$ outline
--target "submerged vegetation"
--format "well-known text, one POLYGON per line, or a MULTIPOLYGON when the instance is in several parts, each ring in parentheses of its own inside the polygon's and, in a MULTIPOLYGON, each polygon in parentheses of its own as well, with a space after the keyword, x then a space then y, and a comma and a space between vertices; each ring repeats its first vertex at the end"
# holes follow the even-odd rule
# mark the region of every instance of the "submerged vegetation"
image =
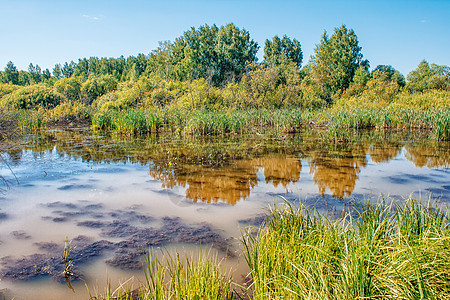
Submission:
POLYGON ((438 140, 450 140, 450 67, 433 64, 423 61, 405 77, 391 66, 378 65, 370 72, 368 60, 364 59, 355 32, 344 25, 335 29, 331 37, 324 33, 310 61, 303 67, 303 55, 300 42, 285 36, 265 40, 264 61, 258 64, 256 54, 260 46, 250 38, 249 32, 230 23, 221 27, 204 25, 187 31, 173 42, 160 43, 159 47, 148 55, 113 58, 90 58, 55 66, 51 72, 31 63, 27 71, 18 71, 11 61, 0 74, 0 120, 4 119, 5 112, 17 115, 18 125, 25 129, 36 129, 53 124, 90 123, 95 129, 116 131, 128 135, 135 135, 165 131, 175 133, 208 135, 244 133, 260 133, 267 129, 275 134, 296 132, 301 126, 327 127, 336 141, 345 138, 343 129, 381 128, 386 129, 426 129, 432 131, 438 140))
POLYGON ((447 299, 450 295, 450 243, 449 210, 410 199, 401 204, 383 198, 378 204, 368 204, 354 208, 341 219, 329 219, 313 210, 288 204, 283 208, 274 209, 267 217, 266 226, 258 229, 256 236, 251 228, 243 234, 244 254, 250 270, 247 288, 231 281, 231 276, 222 269, 217 259, 202 255, 198 258, 187 258, 185 262, 178 256, 165 255, 161 260, 153 254, 147 255, 145 267, 146 283, 137 289, 122 286, 112 293, 111 289, 95 299, 234 299, 238 298, 253 299, 352 299, 359 298, 392 299, 447 299))

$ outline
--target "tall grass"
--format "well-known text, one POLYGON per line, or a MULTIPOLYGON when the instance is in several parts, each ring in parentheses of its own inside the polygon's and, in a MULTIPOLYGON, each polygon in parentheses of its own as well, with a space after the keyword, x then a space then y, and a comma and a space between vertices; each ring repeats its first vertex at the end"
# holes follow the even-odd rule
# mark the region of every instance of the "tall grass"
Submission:
POLYGON ((197 255, 185 255, 182 259, 179 254, 173 255, 165 251, 161 258, 154 252, 148 252, 145 256, 145 263, 144 268, 146 283, 137 289, 133 289, 130 283, 121 285, 113 291, 109 283, 104 294, 99 296, 91 297, 93 299, 103 299, 107 300, 114 299, 141 299, 145 300, 150 299, 160 300, 179 299, 212 299, 223 300, 234 299, 233 285, 230 272, 225 271, 223 261, 219 260, 217 256, 207 252, 201 252, 197 255))
POLYGON ((314 212, 301 207, 297 209, 289 205, 285 208, 274 210, 268 219, 267 228, 261 229, 256 237, 247 233, 244 238, 245 254, 252 275, 252 299, 259 299, 385 299, 446 299, 450 297, 450 233, 448 212, 434 207, 424 206, 417 201, 409 199, 404 205, 380 203, 376 205, 367 205, 360 211, 357 218, 353 218, 349 215, 342 220, 332 221, 314 212))
POLYGON ((450 108, 439 108, 426 110, 408 109, 367 109, 355 108, 348 109, 330 110, 328 117, 330 121, 330 128, 333 132, 339 130, 352 128, 357 130, 362 129, 378 128, 387 129, 423 129, 432 130, 437 140, 450 140, 450 108))
POLYGON ((101 111, 93 115, 92 120, 92 125, 94 129, 119 131, 118 132, 131 135, 142 134, 160 131, 199 135, 215 135, 228 134, 261 133, 268 129, 274 130, 282 133, 286 133, 298 131, 301 126, 301 110, 298 109, 290 110, 285 109, 272 111, 264 109, 245 110, 220 110, 216 111, 204 110, 198 110, 182 112, 176 109, 145 110, 141 109, 130 109, 121 111, 111 110, 101 111))

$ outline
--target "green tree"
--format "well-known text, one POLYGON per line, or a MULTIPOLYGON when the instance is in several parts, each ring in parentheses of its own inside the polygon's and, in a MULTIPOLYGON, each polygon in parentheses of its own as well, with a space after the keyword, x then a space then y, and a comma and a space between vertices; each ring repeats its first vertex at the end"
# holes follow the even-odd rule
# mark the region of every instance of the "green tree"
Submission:
POLYGON ((355 72, 354 76, 353 77, 353 84, 357 86, 364 87, 365 87, 368 81, 370 80, 371 76, 371 75, 367 67, 363 66, 360 66, 355 72))
POLYGON ((164 80, 169 80, 169 78, 172 78, 173 68, 173 63, 174 65, 172 54, 173 44, 169 41, 159 42, 158 48, 151 52, 149 56, 148 62, 148 66, 146 72, 147 73, 152 72, 156 74, 160 78, 164 80))
POLYGON ((75 65, 73 75, 76 76, 80 76, 86 79, 89 77, 90 73, 90 61, 86 58, 82 58, 84 59, 79 59, 78 63, 75 65))
POLYGON ((172 49, 172 59, 174 66, 174 75, 176 79, 183 80, 189 80, 201 78, 206 78, 208 82, 218 86, 223 84, 228 81, 239 81, 245 71, 247 64, 258 61, 256 55, 258 48, 257 43, 251 39, 248 31, 240 29, 231 23, 219 28, 215 25, 211 26, 206 25, 200 26, 197 30, 193 27, 175 40, 172 49))
POLYGON ((60 79, 62 76, 61 65, 59 64, 55 64, 55 65, 52 72, 53 76, 57 79, 60 79))
POLYGON ((9 61, 6 66, 3 73, 3 82, 6 83, 19 84, 19 73, 16 67, 13 63, 12 61, 9 61))
POLYGON ((274 66, 280 65, 290 61, 296 64, 300 68, 302 63, 303 57, 303 53, 301 49, 301 44, 295 39, 292 40, 288 37, 285 34, 281 40, 276 34, 272 39, 272 41, 266 39, 265 43, 264 52, 264 61, 268 64, 274 66))
POLYGON ((45 80, 47 80, 51 78, 51 74, 49 69, 47 67, 42 73, 42 78, 45 80))
POLYGON ((71 77, 74 73, 76 64, 72 61, 69 63, 65 62, 62 68, 61 72, 64 77, 67 78, 71 77))
POLYGON ((36 84, 40 82, 41 80, 41 69, 39 65, 34 66, 31 62, 28 67, 29 82, 32 84, 36 84))
POLYGON ((377 71, 381 74, 377 75, 379 76, 381 75, 385 77, 384 81, 390 82, 394 82, 398 84, 401 87, 405 86, 406 83, 405 78, 400 72, 395 69, 390 65, 378 65, 372 72, 372 74, 377 71))
POLYGON ((407 84, 407 89, 411 92, 422 92, 430 89, 445 90, 450 90, 450 68, 444 65, 430 64, 424 59, 418 66, 415 70, 411 71, 407 76, 408 83, 407 84))
POLYGON ((323 34, 320 43, 316 46, 314 55, 311 59, 311 73, 315 82, 319 87, 322 98, 331 103, 331 96, 337 92, 346 90, 352 81, 356 71, 361 65, 368 66, 368 61, 361 58, 363 58, 356 34, 352 29, 348 30, 344 24, 340 27, 334 29, 333 35, 329 38, 325 30, 323 34))

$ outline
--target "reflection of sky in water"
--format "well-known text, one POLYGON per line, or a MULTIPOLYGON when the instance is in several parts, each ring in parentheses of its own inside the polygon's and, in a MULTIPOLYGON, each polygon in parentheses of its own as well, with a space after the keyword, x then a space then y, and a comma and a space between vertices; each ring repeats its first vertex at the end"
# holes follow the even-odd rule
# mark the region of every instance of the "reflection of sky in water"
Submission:
MULTIPOLYGON (((234 205, 239 201, 250 197, 252 189, 265 186, 271 194, 280 190, 297 192, 299 196, 330 195, 339 199, 350 197, 355 193, 376 196, 383 194, 406 196, 413 192, 431 189, 444 193, 447 189, 441 185, 448 181, 449 152, 447 143, 405 143, 403 136, 397 143, 394 138, 373 140, 333 145, 308 136, 305 140, 295 140, 292 144, 243 139, 170 141, 166 140, 144 139, 132 140, 108 139, 76 133, 61 135, 54 131, 55 136, 45 135, 33 141, 33 136, 28 136, 25 150, 18 149, 4 155, 20 182, 22 188, 33 186, 33 182, 41 180, 47 184, 51 181, 66 182, 65 186, 58 189, 80 189, 92 187, 92 183, 83 186, 72 182, 74 175, 86 173, 106 174, 125 173, 130 170, 149 169, 150 177, 162 184, 158 189, 172 190, 174 194, 183 191, 183 197, 195 201, 211 203, 224 202, 234 205), (442 171, 435 173, 436 168, 442 171)), ((13 182, 13 178, 7 168, 2 168, 1 175, 13 182)))
MULTIPOLYGON (((117 228, 110 228, 111 224, 128 224, 141 233, 158 229, 169 220, 181 228, 210 228, 209 234, 225 237, 239 237, 242 221, 250 219, 266 211, 267 206, 282 201, 280 195, 291 201, 299 201, 325 211, 336 205, 339 209, 350 199, 363 200, 369 196, 376 199, 381 194, 405 198, 413 192, 425 196, 431 190, 447 202, 450 196, 449 145, 427 141, 419 143, 396 142, 396 137, 364 140, 350 144, 333 145, 311 137, 289 141, 270 141, 233 138, 223 140, 175 141, 156 139, 103 139, 76 133, 56 133, 38 142, 29 137, 25 147, 2 154, 19 180, 17 185, 7 168, 2 165, 0 174, 9 180, 11 187, 0 198, 0 250, 3 256, 28 255, 39 250, 35 243, 61 242, 67 237, 85 235, 97 241, 106 239, 116 244, 131 238, 117 228), (138 220, 153 220, 146 225, 138 220), (116 236, 107 236, 107 232, 115 232, 116 236)), ((106 268, 105 261, 114 259, 114 253, 101 255, 103 263, 98 269, 106 268)), ((113 268, 108 275, 116 278, 123 276, 123 271, 113 268)), ((180 242, 173 235, 167 243, 180 242)), ((0 280, 0 288, 9 286, 0 280)), ((236 250, 237 242, 229 244, 236 250)), ((406 141, 405 137, 399 137, 398 141, 406 141)), ((68 299, 73 296, 63 295, 68 299)))

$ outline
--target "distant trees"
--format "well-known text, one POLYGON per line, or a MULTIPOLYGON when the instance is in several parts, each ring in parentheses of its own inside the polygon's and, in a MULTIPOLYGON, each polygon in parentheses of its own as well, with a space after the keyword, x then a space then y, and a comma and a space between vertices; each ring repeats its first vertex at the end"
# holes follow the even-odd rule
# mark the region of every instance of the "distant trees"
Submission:
POLYGON ((176 39, 171 50, 171 54, 175 78, 181 80, 189 80, 201 78, 205 78, 210 83, 216 86, 222 85, 228 81, 238 81, 244 73, 247 65, 257 61, 256 54, 258 50, 258 46, 256 42, 251 39, 249 32, 244 29, 240 29, 232 23, 219 27, 215 25, 211 26, 205 25, 201 26, 197 29, 193 28, 186 32, 180 37, 176 39))
POLYGON ((213 109, 224 106, 244 109, 256 107, 275 108, 300 106, 314 108, 332 104, 363 107, 375 104, 382 107, 396 101, 400 95, 432 90, 446 101, 447 93, 439 91, 450 91, 450 68, 422 61, 417 68, 408 74, 407 79, 391 65, 379 65, 370 71, 368 61, 364 59, 355 32, 343 25, 335 29, 330 37, 324 32, 308 64, 302 67, 303 54, 300 42, 285 35, 280 38, 277 34, 265 42, 263 63, 257 63, 258 44, 250 37, 249 32, 231 23, 221 27, 205 25, 189 29, 174 41, 164 41, 148 55, 142 54, 135 56, 112 58, 90 57, 54 65, 52 72, 30 62, 27 71, 19 70, 10 60, 0 75, 0 103, 8 103, 19 108, 52 107, 60 102, 66 104, 89 105, 101 109, 122 109, 130 106, 149 107, 176 106, 181 109, 198 108, 213 109), (23 86, 28 87, 22 91, 23 86))
POLYGON ((295 39, 292 40, 288 37, 285 34, 281 40, 276 34, 270 42, 267 38, 265 42, 264 53, 264 62, 272 66, 276 66, 287 63, 292 62, 300 69, 302 63, 303 57, 303 53, 301 49, 301 44, 295 39))
POLYGON ((368 61, 363 58, 356 34, 352 29, 348 30, 344 24, 340 28, 335 28, 332 36, 330 38, 325 31, 323 34, 320 43, 316 46, 314 55, 311 59, 311 74, 319 88, 322 97, 330 103, 332 95, 339 91, 343 91, 349 87, 352 81, 356 71, 361 66, 368 66, 368 61))
POLYGON ((13 63, 12 61, 9 61, 6 66, 4 71, 2 74, 2 82, 7 83, 18 84, 19 82, 19 73, 16 67, 13 63))
POLYGON ((397 83, 399 87, 404 87, 406 83, 405 78, 402 74, 390 65, 378 65, 372 72, 372 77, 375 72, 379 72, 378 76, 382 76, 386 82, 393 82, 397 83))
POLYGON ((450 90, 450 68, 447 66, 432 64, 431 65, 424 59, 418 66, 415 70, 411 71, 407 76, 408 83, 406 88, 411 92, 422 92, 431 89, 446 90, 450 90))

